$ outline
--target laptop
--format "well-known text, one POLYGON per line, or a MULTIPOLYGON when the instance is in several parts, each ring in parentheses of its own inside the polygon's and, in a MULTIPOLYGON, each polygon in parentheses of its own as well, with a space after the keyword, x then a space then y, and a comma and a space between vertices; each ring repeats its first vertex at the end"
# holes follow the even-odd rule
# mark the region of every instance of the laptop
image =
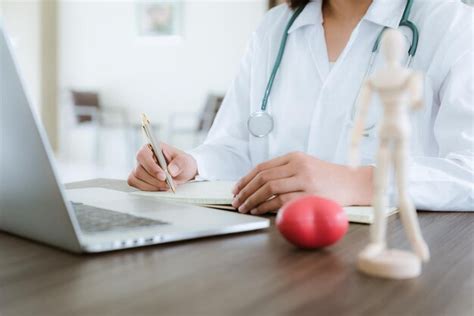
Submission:
POLYGON ((101 252, 197 238, 263 229, 269 227, 269 219, 189 205, 183 205, 141 197, 127 193, 99 188, 92 188, 76 190, 66 190, 58 180, 51 149, 39 120, 33 110, 25 92, 11 49, 1 25, 0 26, 0 230, 77 253, 101 252))

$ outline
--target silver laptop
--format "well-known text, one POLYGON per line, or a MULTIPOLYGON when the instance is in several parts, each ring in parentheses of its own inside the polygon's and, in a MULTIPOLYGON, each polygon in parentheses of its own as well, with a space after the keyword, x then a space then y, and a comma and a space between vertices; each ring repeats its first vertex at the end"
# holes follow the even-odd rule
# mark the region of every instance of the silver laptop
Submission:
POLYGON ((269 226, 268 219, 194 206, 182 205, 135 196, 122 192, 97 188, 78 190, 64 190, 58 179, 53 162, 53 157, 45 133, 28 100, 11 49, 0 24, 0 230, 75 252, 100 252, 216 235, 263 229, 269 226))

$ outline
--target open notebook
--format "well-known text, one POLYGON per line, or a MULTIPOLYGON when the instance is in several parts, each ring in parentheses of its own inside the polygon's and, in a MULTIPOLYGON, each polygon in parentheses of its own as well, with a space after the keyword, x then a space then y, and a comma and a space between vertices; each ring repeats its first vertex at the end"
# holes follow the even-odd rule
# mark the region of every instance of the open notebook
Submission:
MULTIPOLYGON (((231 205, 233 199, 232 190, 235 184, 233 181, 194 181, 178 186, 175 194, 171 192, 133 192, 132 194, 160 199, 164 199, 172 201, 222 209, 235 210, 231 205)), ((349 219, 349 221, 359 223, 373 223, 373 207, 345 207, 344 209, 349 219)), ((394 208, 389 210, 388 216, 396 213, 396 209, 394 208)))

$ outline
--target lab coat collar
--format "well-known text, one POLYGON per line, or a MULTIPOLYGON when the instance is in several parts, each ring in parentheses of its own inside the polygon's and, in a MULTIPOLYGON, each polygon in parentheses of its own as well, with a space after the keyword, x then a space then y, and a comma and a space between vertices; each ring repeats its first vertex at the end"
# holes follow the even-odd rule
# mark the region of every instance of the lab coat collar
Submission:
MULTIPOLYGON (((406 0, 374 0, 363 19, 390 28, 398 28, 399 23, 406 5, 406 0)), ((311 25, 315 25, 323 23, 323 18, 321 9, 323 0, 313 0, 309 2, 288 31, 290 33, 304 26, 311 25)))
POLYGON ((322 15, 321 6, 323 0, 313 0, 309 2, 294 22, 288 31, 288 35, 289 34, 298 29, 304 26, 321 24, 323 22, 322 15))
POLYGON ((393 28, 398 28, 404 10, 406 5, 407 0, 374 0, 363 19, 386 27, 393 28))

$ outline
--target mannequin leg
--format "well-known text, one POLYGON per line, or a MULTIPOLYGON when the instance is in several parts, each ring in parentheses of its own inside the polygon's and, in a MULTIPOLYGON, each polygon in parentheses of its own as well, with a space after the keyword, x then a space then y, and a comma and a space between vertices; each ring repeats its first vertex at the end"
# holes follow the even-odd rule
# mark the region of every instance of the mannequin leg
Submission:
POLYGON ((416 210, 407 192, 407 182, 405 166, 406 158, 406 146, 404 140, 399 140, 395 145, 395 157, 394 165, 396 177, 399 203, 399 209, 402 223, 407 233, 409 240, 417 255, 424 261, 429 260, 429 250, 422 236, 418 221, 416 210))
POLYGON ((388 141, 384 140, 381 140, 377 156, 377 165, 374 171, 374 197, 373 201, 374 213, 374 222, 371 227, 371 237, 372 243, 383 249, 386 247, 386 232, 387 220, 386 213, 387 203, 386 190, 388 179, 388 170, 390 166, 390 150, 388 141))

